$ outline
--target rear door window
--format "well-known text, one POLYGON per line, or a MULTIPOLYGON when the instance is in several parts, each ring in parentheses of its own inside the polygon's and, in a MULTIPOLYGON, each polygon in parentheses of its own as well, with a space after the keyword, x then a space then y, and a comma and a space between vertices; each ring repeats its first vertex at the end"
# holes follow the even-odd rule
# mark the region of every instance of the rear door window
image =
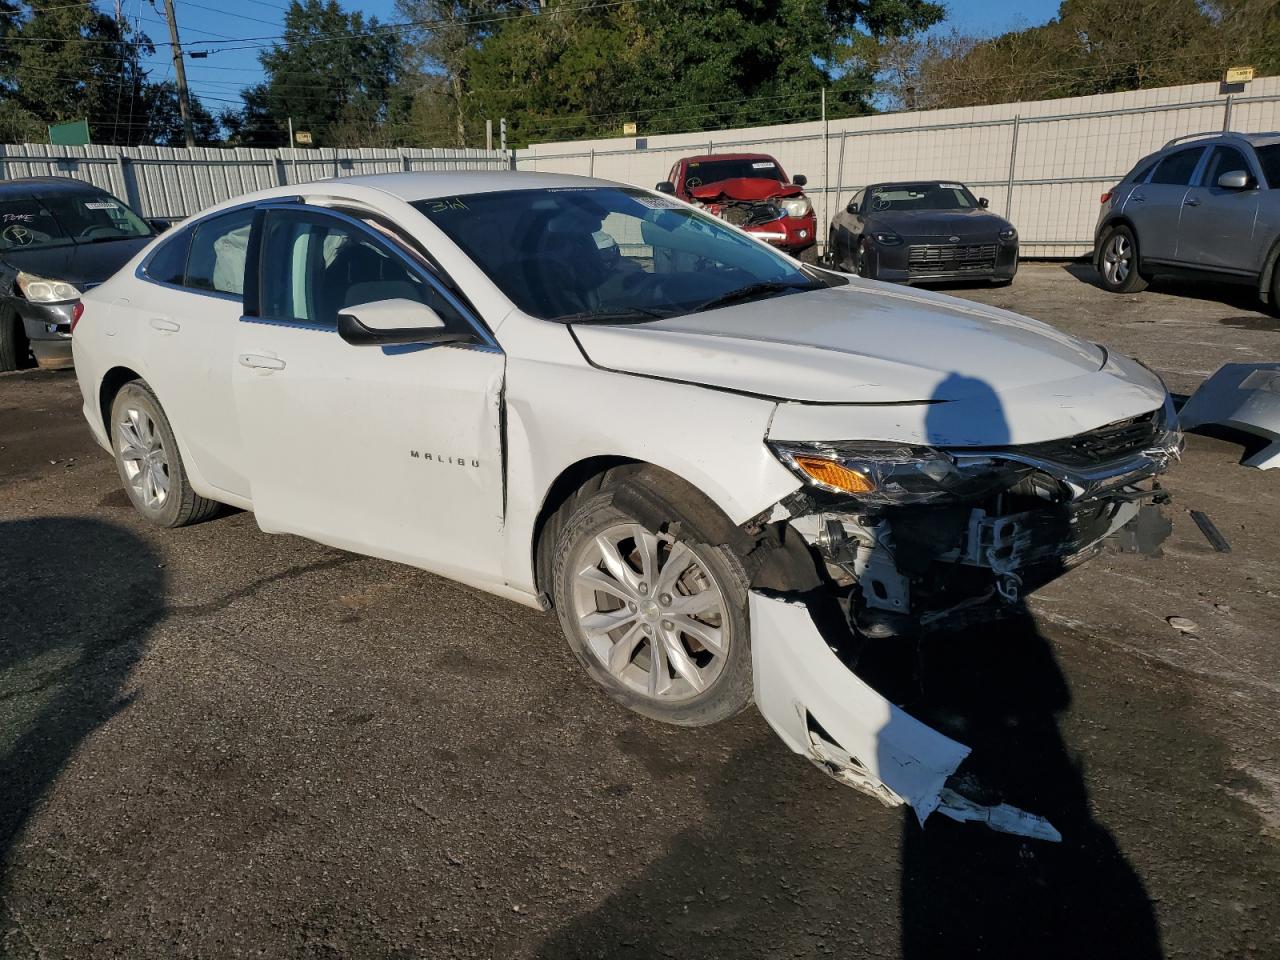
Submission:
POLYGON ((1161 160, 1155 170, 1150 182, 1156 184, 1188 186, 1204 150, 1202 146, 1172 153, 1161 160))
POLYGON ((192 231, 183 285, 194 289, 230 294, 240 296, 243 292, 246 255, 255 209, 245 208, 211 218, 195 226, 192 231))
POLYGON ((1274 189, 1280 189, 1280 143, 1257 147, 1255 151, 1269 188, 1274 189))

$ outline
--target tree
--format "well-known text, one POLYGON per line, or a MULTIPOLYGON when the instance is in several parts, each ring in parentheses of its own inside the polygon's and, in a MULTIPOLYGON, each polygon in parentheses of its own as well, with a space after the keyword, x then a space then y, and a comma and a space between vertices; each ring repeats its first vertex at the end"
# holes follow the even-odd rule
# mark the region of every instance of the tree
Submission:
POLYGON ((292 0, 285 15, 283 40, 258 56, 267 77, 262 84, 244 91, 245 108, 240 118, 228 118, 235 134, 274 126, 278 130, 292 117, 296 130, 310 131, 316 143, 334 145, 398 121, 407 110, 407 98, 398 92, 402 58, 399 38, 395 31, 383 27, 375 17, 365 18, 361 12, 345 12, 334 0, 292 0))
MULTIPOLYGON (((148 105, 139 135, 139 142, 164 146, 181 147, 185 145, 185 134, 181 118, 176 84, 170 80, 160 83, 149 83, 146 89, 148 105)), ((190 102, 191 121, 196 145, 207 146, 218 142, 220 138, 219 123, 199 100, 193 97, 190 102)))
POLYGON ((927 0, 789 0, 767 4, 756 0, 694 0, 612 4, 565 0, 547 3, 531 13, 505 20, 467 54, 471 111, 485 116, 507 116, 516 141, 619 133, 622 122, 633 119, 642 131, 651 133, 781 122, 817 117, 820 92, 827 88, 829 116, 867 113, 874 90, 873 67, 860 54, 867 37, 881 39, 915 33, 941 20, 944 8, 927 0))

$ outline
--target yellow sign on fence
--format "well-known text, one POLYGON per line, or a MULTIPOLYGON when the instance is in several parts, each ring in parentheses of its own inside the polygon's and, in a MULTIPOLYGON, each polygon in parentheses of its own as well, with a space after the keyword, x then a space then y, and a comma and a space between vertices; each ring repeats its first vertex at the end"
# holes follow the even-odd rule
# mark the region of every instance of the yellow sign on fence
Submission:
POLYGON ((637 132, 637 124, 634 122, 627 122, 623 124, 622 132, 624 136, 634 136, 637 132))
POLYGON ((1228 68, 1225 75, 1225 83, 1229 84, 1244 83, 1251 81, 1254 77, 1255 69, 1251 67, 1236 67, 1228 68))

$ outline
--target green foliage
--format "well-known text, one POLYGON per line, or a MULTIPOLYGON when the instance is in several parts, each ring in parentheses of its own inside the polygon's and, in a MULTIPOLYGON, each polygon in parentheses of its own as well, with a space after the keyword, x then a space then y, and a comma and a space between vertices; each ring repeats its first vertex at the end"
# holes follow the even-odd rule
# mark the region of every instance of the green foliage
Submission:
POLYGON ((818 117, 820 90, 827 88, 829 117, 868 112, 874 88, 873 74, 850 54, 866 36, 895 36, 920 30, 942 19, 942 7, 923 0, 666 0, 608 6, 565 0, 507 22, 469 52, 470 111, 477 116, 507 116, 515 142, 620 134, 623 121, 636 121, 641 134, 773 123, 818 117))
MULTIPOLYGON (((266 75, 265 83, 244 92, 246 107, 241 117, 228 118, 234 133, 244 140, 250 130, 261 136, 265 128, 281 131, 291 116, 295 129, 311 132, 315 145, 374 145, 384 126, 401 122, 409 110, 409 99, 398 87, 403 53, 397 33, 383 28, 377 18, 343 10, 335 0, 292 0, 285 15, 283 41, 258 55, 266 75)), ((280 134, 277 142, 287 141, 287 134, 280 134)))

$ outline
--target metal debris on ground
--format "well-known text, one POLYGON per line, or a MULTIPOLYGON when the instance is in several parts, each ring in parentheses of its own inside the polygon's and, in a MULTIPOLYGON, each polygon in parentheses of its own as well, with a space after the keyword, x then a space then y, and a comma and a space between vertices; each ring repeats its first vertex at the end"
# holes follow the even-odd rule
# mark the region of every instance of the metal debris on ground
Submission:
POLYGON ((1227 553, 1231 551, 1230 544, 1209 517, 1203 511, 1191 510, 1190 515, 1197 525, 1204 536, 1217 552, 1227 553))

